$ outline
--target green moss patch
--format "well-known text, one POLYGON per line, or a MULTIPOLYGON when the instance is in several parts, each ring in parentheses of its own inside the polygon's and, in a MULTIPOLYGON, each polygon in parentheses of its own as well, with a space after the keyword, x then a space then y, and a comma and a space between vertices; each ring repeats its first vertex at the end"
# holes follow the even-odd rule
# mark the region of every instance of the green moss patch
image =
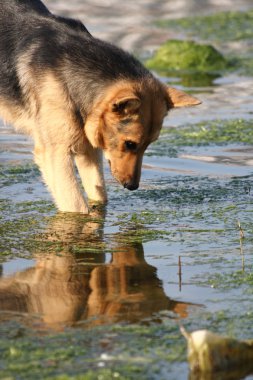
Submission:
POLYGON ((193 41, 169 40, 159 48, 153 57, 146 62, 147 67, 155 69, 174 70, 209 72, 221 71, 227 68, 229 64, 223 56, 213 46, 209 45, 199 44, 193 41))

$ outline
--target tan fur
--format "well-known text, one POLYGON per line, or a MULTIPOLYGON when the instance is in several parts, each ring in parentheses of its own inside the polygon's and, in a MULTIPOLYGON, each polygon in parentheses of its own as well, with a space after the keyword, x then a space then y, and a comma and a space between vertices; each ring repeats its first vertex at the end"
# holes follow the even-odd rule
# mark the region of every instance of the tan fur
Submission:
POLYGON ((158 138, 162 125, 163 119, 168 110, 168 104, 173 107, 189 105, 194 102, 199 103, 196 99, 182 92, 175 89, 167 88, 159 82, 154 80, 147 83, 120 81, 108 88, 107 92, 99 102, 94 105, 94 109, 86 121, 85 130, 87 137, 94 147, 101 148, 105 151, 105 156, 110 162, 112 174, 121 184, 134 182, 138 183, 140 179, 142 161, 144 152, 148 145, 158 138), (126 108, 124 115, 119 115, 112 111, 113 104, 125 101, 127 99, 132 100, 131 104, 131 108, 126 108), (126 140, 135 141, 138 145, 138 151, 133 153, 131 152, 124 152, 124 143, 126 140), (130 117, 132 122, 124 129, 124 132, 120 132, 118 128, 119 123, 130 117), (112 145, 112 138, 117 142, 112 145))
POLYGON ((102 149, 110 163, 113 176, 124 186, 127 184, 137 189, 141 174, 141 168, 144 151, 150 143, 158 138, 164 117, 168 111, 168 107, 191 105, 199 103, 196 99, 177 90, 168 89, 155 79, 145 82, 118 81, 108 86, 100 95, 87 116, 85 125, 81 125, 76 115, 73 102, 61 83, 56 78, 53 72, 47 70, 39 77, 28 67, 29 51, 19 58, 18 67, 18 73, 25 101, 23 108, 0 98, 0 114, 6 121, 14 124, 16 128, 32 136, 35 144, 34 153, 35 161, 40 168, 45 182, 52 194, 58 209, 62 211, 88 213, 88 206, 75 174, 76 165, 88 198, 100 202, 106 202, 107 198, 103 174, 102 149), (125 147, 125 141, 132 141, 138 145, 136 152, 127 151, 125 147), (114 108, 124 106, 122 113, 115 112, 114 108))
POLYGON ((17 72, 20 84, 24 98, 26 102, 25 107, 21 107, 15 103, 0 96, 0 113, 5 122, 14 124, 16 129, 21 132, 24 132, 32 136, 35 129, 35 123, 38 106, 39 104, 35 90, 34 80, 34 76, 28 64, 29 60, 29 52, 27 52, 20 57, 17 63, 17 72))

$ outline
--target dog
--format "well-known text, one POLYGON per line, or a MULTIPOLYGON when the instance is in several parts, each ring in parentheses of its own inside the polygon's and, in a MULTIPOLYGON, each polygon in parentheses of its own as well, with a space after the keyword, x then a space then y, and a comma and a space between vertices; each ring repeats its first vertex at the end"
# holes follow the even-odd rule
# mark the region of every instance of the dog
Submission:
POLYGON ((88 205, 76 176, 76 167, 89 200, 106 203, 107 199, 103 170, 102 151, 109 162, 112 174, 123 187, 134 191, 139 185, 143 155, 149 144, 158 138, 165 115, 171 108, 196 105, 200 103, 198 99, 174 88, 165 86, 132 55, 113 45, 93 37, 80 21, 53 15, 40 0, 7 0, 0 4, 0 114, 4 121, 13 124, 16 129, 30 135, 34 140, 34 158, 51 193, 59 210, 65 212, 88 213, 88 205))

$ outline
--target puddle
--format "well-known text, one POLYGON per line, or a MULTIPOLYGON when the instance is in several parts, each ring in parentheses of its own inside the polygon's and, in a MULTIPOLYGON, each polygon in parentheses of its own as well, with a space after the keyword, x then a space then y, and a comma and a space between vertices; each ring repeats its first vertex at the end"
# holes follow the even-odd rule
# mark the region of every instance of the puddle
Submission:
MULTIPOLYGON (((242 176, 246 176, 252 174, 253 154, 252 147, 248 148, 247 147, 243 148, 239 146, 234 146, 230 148, 221 147, 215 146, 217 147, 208 147, 196 149, 197 148, 187 148, 187 152, 179 154, 177 158, 158 157, 154 158, 146 157, 144 160, 144 167, 148 172, 149 168, 153 172, 163 171, 165 176, 177 173, 188 175, 206 175, 223 178, 225 177, 242 176)), ((146 173, 144 173, 145 178, 146 173)))
POLYGON ((194 304, 172 299, 164 291, 161 280, 157 276, 157 269, 145 260, 143 246, 140 242, 135 244, 120 245, 113 248, 113 252, 107 260, 104 252, 95 253, 86 253, 73 255, 61 254, 53 254, 38 258, 32 266, 29 259, 26 264, 23 260, 14 260, 3 265, 0 286, 0 305, 1 311, 20 313, 27 313, 38 316, 47 327, 57 329, 88 321, 88 327, 122 321, 131 323, 138 322, 146 318, 150 318, 161 311, 173 311, 181 317, 188 316, 188 308, 193 307, 194 304))
MULTIPOLYGON (((5 379, 115 379, 185 379, 189 376, 186 358, 186 344, 179 330, 180 323, 189 331, 203 328, 240 339, 252 339, 253 331, 252 292, 253 278, 252 267, 253 165, 252 112, 253 94, 252 77, 231 73, 201 84, 174 76, 161 79, 195 93, 204 103, 199 107, 171 112, 166 121, 160 140, 149 148, 145 157, 141 185, 137 192, 129 192, 119 187, 111 177, 106 163, 106 180, 108 185, 109 203, 106 208, 95 207, 90 216, 70 215, 57 212, 32 159, 32 142, 24 136, 16 134, 10 126, 1 124, 0 145, 0 328, 1 376, 5 379)), ((102 3, 87 1, 85 6, 78 0, 71 2, 47 0, 47 4, 53 10, 82 19, 94 34, 137 52, 141 57, 175 34, 155 26, 156 19, 208 14, 218 11, 227 11, 232 7, 229 1, 210 2, 186 1, 151 2, 146 0, 124 4, 111 0, 102 3)), ((252 9, 251 1, 245 0, 232 5, 238 10, 252 9)))
MULTIPOLYGON (((219 175, 215 177, 198 173, 191 164, 194 160, 186 159, 188 172, 195 171, 194 175, 162 172, 157 168, 144 170, 141 189, 134 193, 126 192, 112 181, 107 170, 110 203, 105 210, 94 210, 90 217, 80 217, 56 213, 50 200, 17 201, 11 197, 16 184, 5 184, 2 189, 6 195, 11 192, 3 203, 1 226, 2 264, 0 286, 1 349, 9 363, 5 368, 6 375, 21 371, 26 379, 31 372, 43 378, 54 378, 63 372, 73 376, 90 370, 94 377, 103 373, 100 366, 110 374, 119 372, 121 377, 134 378, 141 372, 141 378, 147 378, 151 370, 151 378, 161 378, 163 371, 175 376, 180 365, 183 380, 187 373, 185 343, 179 333, 178 322, 188 329, 205 328, 243 338, 250 336, 252 329, 252 225, 253 199, 250 189, 253 173, 243 176, 219 175), (244 231, 245 238, 240 238, 238 219, 244 231), (28 357, 33 358, 31 365, 27 365, 28 357), (79 363, 74 370, 73 363, 79 363), (63 342, 67 343, 67 347, 63 348, 63 342)), ((43 195, 43 187, 38 173, 30 165, 30 172, 25 165, 26 175, 19 177, 18 185, 31 186, 37 181, 39 193, 43 195)), ((165 157, 161 167, 168 168, 168 162, 165 157)), ((14 166, 18 176, 23 171, 14 166)), ((152 157, 151 164, 156 162, 158 158, 152 157)), ((218 146, 214 153, 221 152, 218 146)))

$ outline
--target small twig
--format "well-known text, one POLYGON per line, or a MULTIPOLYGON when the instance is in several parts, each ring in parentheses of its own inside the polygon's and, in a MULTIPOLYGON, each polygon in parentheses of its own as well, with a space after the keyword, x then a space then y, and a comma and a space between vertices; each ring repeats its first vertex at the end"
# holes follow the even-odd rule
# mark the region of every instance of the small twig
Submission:
POLYGON ((237 222, 240 234, 240 239, 243 239, 244 237, 244 232, 241 226, 241 224, 239 220, 237 222))
POLYGON ((240 234, 240 240, 239 238, 240 244, 240 254, 242 257, 242 270, 244 273, 245 265, 245 259, 243 250, 243 246, 244 232, 241 226, 240 221, 237 221, 238 226, 240 234))
POLYGON ((181 260, 181 256, 179 256, 178 261, 178 268, 179 284, 179 290, 181 293, 182 285, 182 269, 181 260))

